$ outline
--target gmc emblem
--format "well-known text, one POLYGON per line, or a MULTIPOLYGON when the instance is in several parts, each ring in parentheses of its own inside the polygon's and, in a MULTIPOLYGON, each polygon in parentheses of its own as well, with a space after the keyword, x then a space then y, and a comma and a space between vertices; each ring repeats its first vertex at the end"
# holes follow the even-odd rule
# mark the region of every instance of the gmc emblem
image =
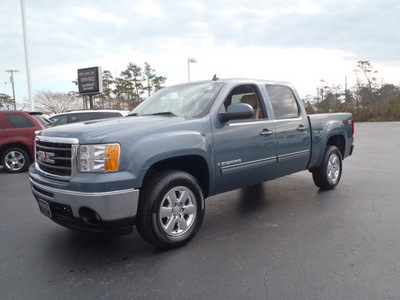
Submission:
POLYGON ((56 162, 52 159, 50 158, 54 157, 55 154, 50 152, 39 151, 38 150, 37 155, 38 160, 43 162, 50 163, 54 163, 56 162))

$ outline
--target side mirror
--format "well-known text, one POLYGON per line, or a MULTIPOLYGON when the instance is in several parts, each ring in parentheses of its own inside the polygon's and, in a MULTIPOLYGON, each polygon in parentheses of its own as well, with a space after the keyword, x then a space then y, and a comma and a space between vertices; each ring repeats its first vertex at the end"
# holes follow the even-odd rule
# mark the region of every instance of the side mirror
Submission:
POLYGON ((227 108, 227 112, 221 113, 219 113, 219 114, 221 118, 224 122, 227 122, 231 120, 252 118, 254 115, 254 110, 251 105, 244 103, 236 103, 238 104, 233 104, 228 106, 227 108))

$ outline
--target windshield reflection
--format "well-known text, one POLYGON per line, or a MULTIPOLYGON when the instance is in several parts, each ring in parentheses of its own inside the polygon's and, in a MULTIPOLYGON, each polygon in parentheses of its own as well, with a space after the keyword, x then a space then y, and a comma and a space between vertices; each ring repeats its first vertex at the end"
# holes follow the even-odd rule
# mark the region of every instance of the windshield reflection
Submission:
POLYGON ((167 87, 157 92, 147 99, 132 111, 130 115, 160 115, 186 117, 200 117, 207 113, 213 101, 221 89, 223 85, 222 83, 212 82, 207 82, 205 83, 194 83, 176 86, 167 87))

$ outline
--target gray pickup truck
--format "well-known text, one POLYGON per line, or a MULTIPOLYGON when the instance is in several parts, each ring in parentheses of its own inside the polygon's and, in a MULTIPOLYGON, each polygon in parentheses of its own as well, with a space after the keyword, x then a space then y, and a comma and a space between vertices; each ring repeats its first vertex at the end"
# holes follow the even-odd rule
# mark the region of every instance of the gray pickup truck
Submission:
POLYGON ((237 79, 215 80, 194 82, 164 88, 147 99, 126 117, 72 124, 40 131, 36 137, 35 146, 35 162, 30 168, 30 180, 32 191, 42 213, 57 223, 66 227, 82 230, 123 234, 132 232, 134 224, 143 239, 161 248, 169 249, 181 246, 191 240, 197 233, 203 220, 205 208, 205 197, 260 183, 306 169, 311 171, 315 185, 323 190, 333 189, 339 183, 342 172, 342 160, 352 154, 354 145, 354 126, 351 113, 324 114, 307 116, 303 105, 294 88, 289 83, 258 80, 237 79))

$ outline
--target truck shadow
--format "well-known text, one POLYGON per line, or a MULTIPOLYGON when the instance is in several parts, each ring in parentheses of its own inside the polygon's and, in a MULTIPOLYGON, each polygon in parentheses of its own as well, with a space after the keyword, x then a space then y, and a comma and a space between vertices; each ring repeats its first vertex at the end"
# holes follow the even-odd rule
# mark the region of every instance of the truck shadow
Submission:
POLYGON ((244 214, 249 214, 257 212, 264 209, 269 206, 268 198, 266 194, 264 184, 258 184, 246 187, 240 190, 237 208, 237 212, 244 214))

